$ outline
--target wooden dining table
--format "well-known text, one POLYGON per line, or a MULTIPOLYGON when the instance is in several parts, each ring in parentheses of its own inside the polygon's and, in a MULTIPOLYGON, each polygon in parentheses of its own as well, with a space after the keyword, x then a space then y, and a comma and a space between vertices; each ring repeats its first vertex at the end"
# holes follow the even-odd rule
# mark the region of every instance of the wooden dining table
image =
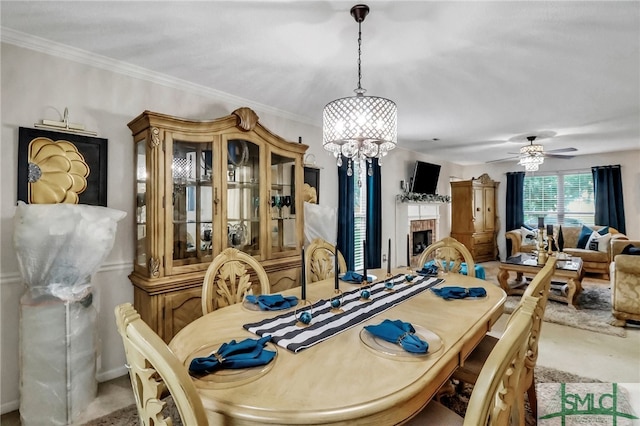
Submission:
MULTIPOLYGON (((298 425, 309 424, 354 425, 363 424, 390 425, 401 424, 415 415, 426 405, 502 314, 506 293, 499 287, 486 281, 449 272, 438 286, 485 287, 487 297, 445 300, 430 290, 423 291, 403 302, 350 328, 297 353, 271 343, 266 348, 277 352, 276 356, 268 365, 238 370, 228 369, 193 379, 210 419, 221 425, 298 425), (429 345, 429 352, 421 355, 412 355, 407 352, 390 350, 386 344, 379 347, 363 329, 365 325, 377 324, 385 319, 398 319, 412 324, 429 345)), ((283 314, 283 312, 254 310, 243 302, 213 311, 189 324, 178 333, 168 345, 187 368, 194 357, 207 356, 224 342, 258 337, 242 326, 283 314)), ((334 278, 306 285, 307 300, 330 299, 334 293, 334 278)), ((340 290, 346 293, 360 286, 340 281, 340 290)), ((281 293, 300 297, 300 287, 281 293)), ((384 279, 385 270, 369 270, 371 274, 384 279)), ((407 269, 395 269, 393 274, 406 274, 407 269)))

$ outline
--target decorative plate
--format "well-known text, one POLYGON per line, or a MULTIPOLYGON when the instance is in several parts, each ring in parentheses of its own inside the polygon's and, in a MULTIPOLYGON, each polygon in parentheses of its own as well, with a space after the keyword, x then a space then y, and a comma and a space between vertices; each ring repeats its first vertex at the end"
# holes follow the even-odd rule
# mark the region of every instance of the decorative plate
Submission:
MULTIPOLYGON (((230 369, 222 369, 218 370, 213 373, 202 376, 191 375, 197 387, 220 389, 234 387, 249 383, 268 373, 274 366, 278 355, 277 346, 271 342, 267 342, 264 348, 276 352, 275 357, 267 364, 250 368, 230 369)), ((237 341, 245 340, 248 336, 229 338, 218 342, 205 345, 192 352, 185 360, 184 365, 188 368, 193 358, 206 357, 215 352, 224 343, 235 339, 237 341)))
POLYGON ((418 336, 429 344, 428 352, 424 353, 412 353, 405 350, 398 344, 390 342, 375 336, 363 327, 360 332, 360 339, 365 346, 376 354, 388 358, 404 361, 421 361, 433 355, 441 350, 443 346, 443 341, 436 333, 425 328, 414 324, 414 328, 418 336))

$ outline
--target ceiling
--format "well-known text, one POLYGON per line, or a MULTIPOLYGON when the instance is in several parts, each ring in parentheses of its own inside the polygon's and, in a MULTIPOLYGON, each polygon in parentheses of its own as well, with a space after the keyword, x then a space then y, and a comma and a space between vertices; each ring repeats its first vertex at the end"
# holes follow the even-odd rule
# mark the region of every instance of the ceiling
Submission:
MULTIPOLYGON (((547 135, 539 140, 547 150, 575 147, 580 155, 640 148, 640 1, 497 1, 368 1, 371 11, 362 24, 362 86, 368 94, 392 99, 398 106, 398 146, 462 164, 475 164, 504 158, 526 143, 526 135, 547 135)), ((1 1, 0 8, 2 28, 35 36, 124 62, 284 111, 300 120, 321 126, 323 105, 337 98, 351 96, 357 84, 357 49, 358 25, 348 12, 355 2, 333 1, 121 1, 1 1)))

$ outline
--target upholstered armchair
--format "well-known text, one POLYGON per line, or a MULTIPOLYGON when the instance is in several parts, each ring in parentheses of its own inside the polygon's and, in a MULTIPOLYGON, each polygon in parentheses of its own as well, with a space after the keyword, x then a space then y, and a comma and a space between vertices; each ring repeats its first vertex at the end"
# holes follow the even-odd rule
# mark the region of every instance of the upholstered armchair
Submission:
POLYGON ((614 319, 611 324, 617 326, 625 326, 627 320, 631 320, 640 321, 640 240, 613 240, 611 243, 611 252, 613 260, 610 266, 610 276, 612 300, 612 312, 614 319))

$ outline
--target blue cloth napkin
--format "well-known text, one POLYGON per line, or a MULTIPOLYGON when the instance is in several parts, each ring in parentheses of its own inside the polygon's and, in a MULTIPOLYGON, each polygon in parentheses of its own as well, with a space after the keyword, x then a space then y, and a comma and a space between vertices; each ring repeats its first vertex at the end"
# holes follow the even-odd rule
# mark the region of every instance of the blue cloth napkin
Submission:
POLYGON ((386 341, 399 344, 405 351, 413 353, 426 353, 429 347, 428 343, 418 337, 415 333, 414 327, 409 323, 398 320, 391 320, 385 319, 383 322, 377 325, 370 325, 363 327, 375 336, 383 339, 386 341))
POLYGON ((486 290, 481 287, 472 287, 470 288, 454 286, 448 286, 450 287, 434 288, 431 289, 435 294, 447 300, 456 299, 461 299, 469 297, 486 297, 486 290))
MULTIPOLYGON (((433 260, 426 262, 422 269, 416 272, 420 275, 429 276, 437 276, 437 268, 433 260)), ((474 265, 475 277, 481 279, 486 279, 486 274, 484 268, 480 265, 474 265)), ((466 262, 461 262, 460 273, 467 276, 467 266, 466 262)), ((449 268, 453 268, 453 262, 450 262, 449 268)), ((443 267, 445 262, 443 262, 443 267)))
POLYGON ((245 368, 268 364, 275 356, 277 352, 264 349, 264 345, 271 340, 271 336, 270 335, 257 339, 252 339, 248 338, 239 342, 232 340, 227 343, 223 343, 218 350, 207 357, 194 358, 191 362, 189 367, 189 371, 194 374, 208 374, 221 369, 228 368, 232 369, 245 368))
POLYGON ((419 275, 432 277, 433 276, 437 276, 438 272, 437 267, 433 264, 429 265, 427 262, 421 270, 416 271, 419 275))
POLYGON ((296 306, 298 302, 298 298, 295 296, 283 296, 279 294, 274 294, 272 295, 261 295, 257 296, 253 295, 246 295, 245 298, 249 303, 256 304, 263 310, 270 311, 287 309, 296 306))
MULTIPOLYGON (((347 271, 340 279, 343 281, 353 283, 361 283, 363 280, 363 275, 355 272, 353 271, 347 271)), ((368 282, 372 282, 372 277, 368 275, 367 280, 368 282)))

